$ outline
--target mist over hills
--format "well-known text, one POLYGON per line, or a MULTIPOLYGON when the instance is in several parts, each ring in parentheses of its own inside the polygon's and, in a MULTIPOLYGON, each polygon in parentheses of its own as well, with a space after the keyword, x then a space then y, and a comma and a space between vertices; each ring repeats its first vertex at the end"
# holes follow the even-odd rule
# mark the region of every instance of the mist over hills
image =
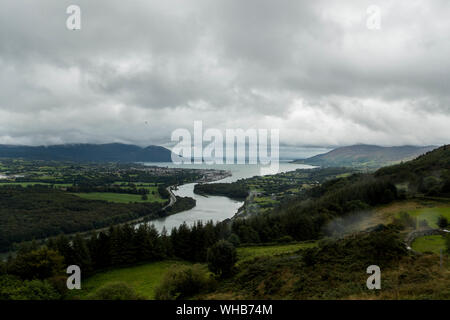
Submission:
POLYGON ((436 148, 436 146, 409 146, 387 147, 372 145, 362 145, 356 145, 341 147, 337 148, 326 153, 317 155, 306 159, 295 160, 294 163, 298 163, 321 166, 324 167, 343 166, 348 167, 357 167, 378 168, 383 166, 395 164, 404 161, 411 160, 423 154, 436 148))
MULTIPOLYGON (((0 145, 0 157, 9 158, 20 158, 32 160, 80 161, 117 162, 172 162, 171 150, 160 146, 152 145, 144 147, 129 144, 115 143, 108 143, 106 144, 67 144, 44 146, 0 145)), ((314 165, 325 167, 342 166, 376 168, 414 159, 418 156, 423 154, 436 148, 435 146, 414 146, 384 147, 373 145, 354 145, 352 146, 340 147, 325 153, 316 155, 305 159, 300 159, 292 161, 295 163, 314 165)))
POLYGON ((32 160, 84 161, 115 162, 171 162, 171 151, 163 147, 152 145, 144 148, 134 145, 115 143, 107 144, 70 144, 46 146, 30 146, 8 145, 0 145, 0 157, 13 158, 20 158, 32 160))

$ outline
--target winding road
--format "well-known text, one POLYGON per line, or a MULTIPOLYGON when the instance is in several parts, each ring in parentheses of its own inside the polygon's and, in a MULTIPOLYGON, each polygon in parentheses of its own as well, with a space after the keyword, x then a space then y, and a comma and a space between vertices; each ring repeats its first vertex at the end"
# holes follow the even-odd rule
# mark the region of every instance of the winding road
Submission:
POLYGON ((164 210, 169 207, 173 205, 176 201, 176 197, 172 192, 172 186, 167 187, 166 189, 169 193, 170 197, 169 202, 169 204, 168 204, 161 209, 164 210))

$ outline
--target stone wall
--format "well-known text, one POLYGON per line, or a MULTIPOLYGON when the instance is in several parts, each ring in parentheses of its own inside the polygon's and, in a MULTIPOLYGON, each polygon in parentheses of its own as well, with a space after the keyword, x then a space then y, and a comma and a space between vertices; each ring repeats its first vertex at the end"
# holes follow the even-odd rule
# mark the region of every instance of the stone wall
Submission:
POLYGON ((411 232, 406 236, 405 241, 406 245, 409 247, 411 247, 412 242, 417 238, 425 236, 436 235, 443 235, 447 233, 439 229, 419 229, 421 230, 416 230, 411 232))

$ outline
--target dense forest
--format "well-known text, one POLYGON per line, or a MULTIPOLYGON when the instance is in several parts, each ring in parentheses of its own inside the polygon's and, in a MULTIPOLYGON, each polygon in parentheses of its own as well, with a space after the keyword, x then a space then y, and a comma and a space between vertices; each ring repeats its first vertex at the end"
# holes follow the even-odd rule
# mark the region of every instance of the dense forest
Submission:
POLYGON ((192 209, 196 204, 196 200, 190 197, 184 197, 176 196, 176 201, 173 205, 168 207, 164 209, 165 215, 166 216, 180 212, 192 209))
POLYGON ((292 200, 275 209, 269 213, 248 218, 235 220, 232 225, 233 232, 245 243, 264 242, 270 242, 286 236, 298 241, 316 239, 323 236, 323 227, 327 222, 336 217, 373 206, 388 203, 398 198, 395 187, 391 182, 365 177, 358 177, 358 181, 352 182, 355 177, 343 178, 339 188, 333 185, 317 187, 321 190, 312 190, 310 194, 320 194, 305 201, 292 200))
POLYGON ((244 184, 236 182, 234 183, 222 183, 200 184, 196 184, 194 187, 194 193, 203 195, 207 195, 226 196, 232 199, 242 200, 247 197, 249 192, 248 187, 244 184))
MULTIPOLYGON (((70 186, 66 188, 66 192, 83 193, 95 192, 116 193, 144 195, 149 194, 149 190, 142 188, 137 188, 135 185, 125 188, 118 185, 101 185, 81 184, 77 184, 79 185, 70 186)), ((164 189, 166 188, 161 188, 164 189)))
POLYGON ((39 239, 64 233, 71 233, 105 227, 145 216, 152 218, 157 218, 167 214, 161 210, 163 203, 134 203, 126 204, 101 201, 86 200, 48 186, 37 185, 28 187, 14 186, 6 186, 0 187, 0 225, 0 251, 6 251, 15 242, 35 239, 39 239))

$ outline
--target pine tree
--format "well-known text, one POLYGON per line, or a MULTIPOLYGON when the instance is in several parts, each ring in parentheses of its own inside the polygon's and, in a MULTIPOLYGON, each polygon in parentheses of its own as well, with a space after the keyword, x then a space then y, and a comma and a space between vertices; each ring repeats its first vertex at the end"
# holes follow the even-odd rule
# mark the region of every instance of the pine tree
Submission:
POLYGON ((138 249, 137 244, 135 238, 135 231, 133 226, 129 224, 126 224, 122 226, 122 239, 123 259, 125 264, 132 264, 136 262, 137 260, 137 253, 138 249))
POLYGON ((91 273, 92 269, 92 262, 89 250, 86 241, 81 235, 77 234, 74 239, 73 241, 73 245, 72 245, 74 253, 74 264, 79 266, 84 274, 88 274, 91 273))
POLYGON ((167 231, 165 227, 164 226, 161 232, 160 238, 162 249, 162 253, 163 251, 164 258, 171 257, 173 256, 173 249, 171 239, 169 235, 168 237, 167 231))
POLYGON ((153 253, 153 259, 158 260, 163 259, 166 255, 165 249, 164 246, 163 241, 156 228, 153 224, 151 224, 148 229, 149 238, 151 243, 152 243, 153 253))
POLYGON ((123 258, 123 252, 122 239, 123 241, 122 232, 120 226, 115 226, 117 227, 111 227, 109 232, 110 238, 110 250, 111 264, 115 266, 120 265, 125 263, 124 259, 123 258))
POLYGON ((137 250, 136 255, 137 260, 140 261, 152 261, 153 259, 153 244, 151 243, 149 233, 149 229, 147 224, 141 224, 136 231, 135 240, 137 250))
POLYGON ((58 251, 64 258, 64 262, 67 266, 75 264, 75 254, 73 249, 68 238, 63 234, 60 234, 55 240, 55 248, 52 248, 58 251))
POLYGON ((187 260, 192 260, 191 250, 192 250, 191 240, 190 238, 191 236, 189 228, 186 223, 184 223, 178 227, 178 229, 174 228, 171 235, 174 253, 178 257, 187 260))

